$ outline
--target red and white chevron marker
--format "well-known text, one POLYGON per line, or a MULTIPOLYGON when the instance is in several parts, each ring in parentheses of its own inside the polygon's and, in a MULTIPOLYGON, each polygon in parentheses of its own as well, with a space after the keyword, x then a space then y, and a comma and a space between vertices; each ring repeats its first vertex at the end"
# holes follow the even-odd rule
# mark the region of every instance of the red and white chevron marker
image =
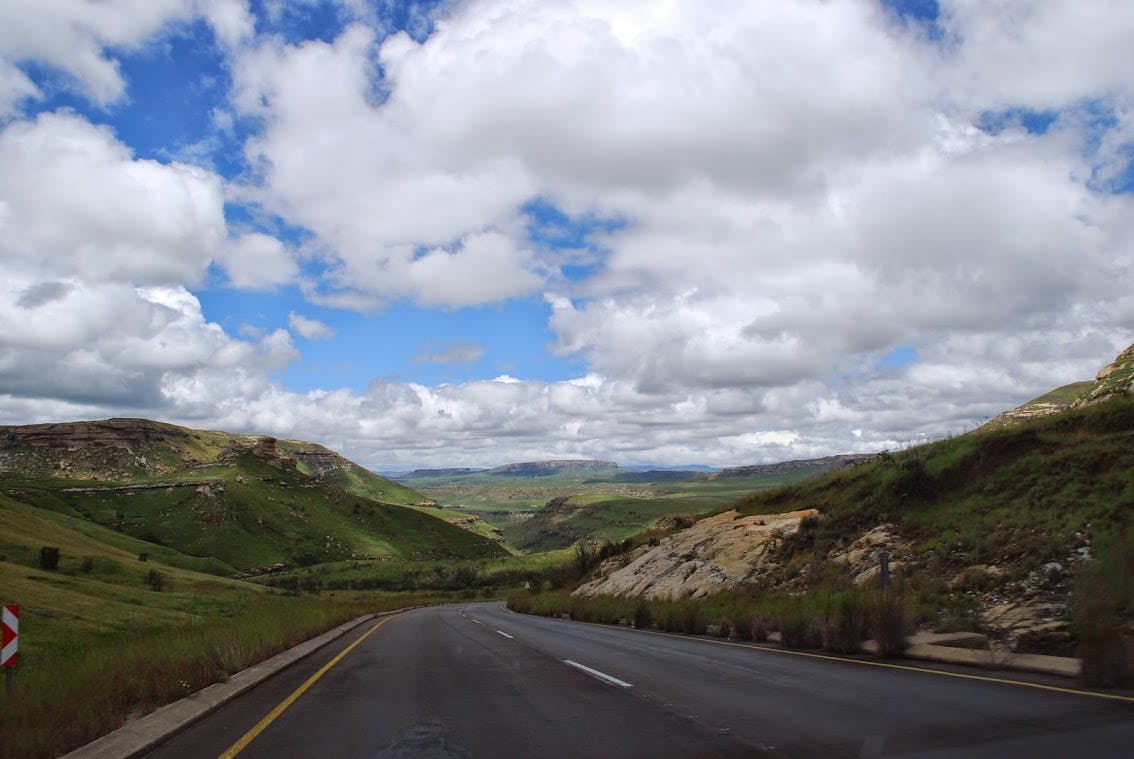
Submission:
POLYGON ((2 612, 2 634, 0 634, 0 667, 15 667, 17 663, 18 651, 19 605, 4 605, 2 612))

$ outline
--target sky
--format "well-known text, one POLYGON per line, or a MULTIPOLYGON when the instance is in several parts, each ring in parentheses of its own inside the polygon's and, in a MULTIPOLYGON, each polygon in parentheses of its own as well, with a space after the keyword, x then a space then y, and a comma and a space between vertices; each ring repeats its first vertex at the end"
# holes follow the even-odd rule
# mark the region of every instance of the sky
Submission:
POLYGON ((4 0, 0 19, 0 425, 126 416, 320 442, 377 471, 493 465, 542 459, 597 458, 637 466, 733 466, 902 447, 968 431, 996 414, 1064 384, 1092 377, 1134 339, 1134 6, 1127 0, 620 0, 291 0, 4 0))

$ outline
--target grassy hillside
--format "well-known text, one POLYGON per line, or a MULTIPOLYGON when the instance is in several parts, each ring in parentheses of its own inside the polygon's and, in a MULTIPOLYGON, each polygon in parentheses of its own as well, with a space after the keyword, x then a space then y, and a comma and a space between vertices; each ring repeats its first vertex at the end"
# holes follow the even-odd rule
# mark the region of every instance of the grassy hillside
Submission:
POLYGON ((1127 398, 1019 424, 1010 428, 978 432, 883 457, 878 461, 772 492, 754 495, 738 503, 740 510, 751 515, 816 507, 827 515, 810 529, 800 545, 808 545, 820 553, 882 523, 892 523, 913 543, 914 561, 939 576, 973 565, 992 564, 1018 575, 1052 562, 1066 562, 1077 551, 1112 542, 1130 525, 1134 511, 1134 399, 1127 398))
POLYGON ((260 585, 204 574, 223 568, 216 560, 203 560, 142 542, 82 519, 22 504, 0 493, 0 585, 3 602, 20 605, 20 649, 12 696, 0 698, 0 734, 3 738, 2 756, 57 757, 145 712, 218 681, 254 663, 360 614, 428 601, 429 597, 385 594, 324 594, 318 597, 287 596, 260 585), (43 546, 59 548, 58 567, 41 568, 38 555, 43 546))
POLYGON ((569 546, 584 538, 618 541, 645 530, 671 523, 676 516, 704 514, 749 494, 799 481, 814 475, 816 470, 808 467, 795 467, 783 470, 769 467, 711 475, 669 472, 621 474, 605 479, 592 478, 572 483, 561 483, 559 494, 525 520, 509 520, 503 530, 510 544, 527 551, 555 550, 569 546))
POLYGON ((281 453, 296 459, 298 470, 304 474, 320 477, 327 482, 352 493, 389 504, 419 506, 433 505, 432 501, 410 487, 380 476, 322 446, 304 441, 290 440, 280 440, 277 445, 281 453))
POLYGON ((121 535, 151 545, 137 550, 157 556, 162 547, 174 548, 181 557, 193 557, 200 569, 225 573, 283 563, 304 565, 361 557, 411 560, 480 558, 506 554, 494 541, 399 503, 429 503, 420 493, 372 474, 321 446, 292 440, 278 446, 273 439, 192 430, 143 420, 110 420, 103 422, 0 428, 0 481, 0 488, 11 500, 58 515, 108 528, 101 535, 121 535))

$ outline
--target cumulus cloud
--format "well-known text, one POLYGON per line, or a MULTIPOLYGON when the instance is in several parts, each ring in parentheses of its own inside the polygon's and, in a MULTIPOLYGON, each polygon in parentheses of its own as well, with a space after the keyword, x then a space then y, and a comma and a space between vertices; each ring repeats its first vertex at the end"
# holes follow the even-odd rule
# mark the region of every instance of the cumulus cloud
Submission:
POLYGON ((188 17, 193 4, 184 0, 107 0, 98 3, 74 2, 67 0, 11 0, 0 5, 0 54, 14 61, 30 60, 44 63, 68 73, 78 84, 82 91, 96 103, 107 104, 122 96, 126 86, 115 60, 106 53, 106 49, 130 47, 151 36, 171 20, 188 17))
POLYGON ((262 233, 247 233, 230 240, 218 250, 217 261, 224 269, 232 286, 242 289, 257 290, 270 289, 294 281, 298 274, 299 269, 292 254, 279 239, 262 233))
POLYGON ((48 112, 31 121, 14 121, 0 132, 0 256, 6 265, 39 272, 45 279, 73 276, 92 282, 116 281, 143 284, 193 283, 202 276, 226 232, 220 177, 194 166, 135 159, 107 128, 95 126, 76 115, 48 112))
POLYGON ((107 106, 121 99, 127 90, 128 84, 123 77, 115 54, 145 44, 174 23, 187 21, 198 15, 207 21, 221 44, 231 49, 248 39, 254 31, 254 22, 246 0, 101 0, 97 2, 76 2, 72 0, 9 0, 0 5, 0 56, 8 61, 0 60, 0 119, 19 99, 39 95, 37 90, 12 63, 33 62, 64 72, 72 81, 76 89, 97 105, 107 106))
POLYGON ((174 376, 195 376, 199 371, 250 372, 259 377, 297 358, 285 331, 255 343, 231 340, 219 326, 205 321, 196 297, 180 286, 135 287, 117 283, 84 283, 80 281, 32 283, 17 276, 7 278, 0 289, 0 386, 9 396, 61 400, 75 403, 102 404, 118 408, 161 408, 167 401, 162 387, 174 376))
POLYGON ((289 326, 297 333, 308 340, 323 340, 331 338, 336 334, 336 330, 321 321, 303 316, 292 311, 288 317, 289 326))
MULTIPOLYGON (((1129 179, 1134 89, 1125 62, 1133 18, 1117 0, 1061 0, 1002 3, 943 0, 935 34, 907 25, 873 2, 678 3, 535 0, 482 0, 446 6, 427 37, 383 33, 372 16, 359 13, 336 39, 290 42, 281 36, 252 37, 244 5, 215 2, 212 22, 233 55, 232 114, 262 126, 243 147, 252 169, 236 196, 309 233, 325 268, 300 284, 314 302, 364 310, 406 298, 422 306, 460 308, 542 293, 549 307, 554 353, 585 361, 584 377, 536 383, 522 376, 439 386, 377 382, 365 391, 291 393, 268 378, 295 351, 285 330, 244 342, 226 338, 182 364, 169 355, 158 383, 108 375, 104 383, 150 388, 173 416, 214 426, 316 437, 376 466, 486 464, 509 458, 591 456, 633 463, 739 463, 891 447, 962 430, 1062 383, 1090 376, 1131 340, 1134 197, 1109 191, 1129 179), (586 275, 561 273, 564 254, 529 238, 530 203, 537 199, 572 219, 617 219, 589 232, 586 275), (887 361, 896 346, 912 347, 907 365, 887 361), (1046 126, 1026 128, 1035 113, 1046 126)), ((293 256, 279 240, 252 232, 227 242, 213 175, 183 166, 136 162, 104 131, 57 116, 13 124, 0 135, 1 256, 30 273, 7 294, 10 312, 24 317, 130 281, 168 288, 192 281, 214 256, 237 287, 268 288, 298 279, 293 256), (76 189, 55 200, 34 190, 65 148, 80 169, 76 189), (98 186, 117 192, 129 221, 119 228, 87 207, 98 186), (74 235, 48 221, 75 218, 74 235)), ((167 328, 152 300, 138 294, 121 300, 152 341, 167 328)), ((93 93, 116 91, 98 63, 114 64, 99 47, 78 74, 93 93)), ((454 345, 423 348, 418 360, 465 360, 476 352, 454 345)), ((60 321, 59 346, 78 345, 79 324, 60 321)), ((18 392, 0 403, 0 415, 21 407, 18 392)), ((35 96, 9 87, 9 104, 35 96)))
POLYGON ((0 122, 22 113, 21 106, 25 100, 41 97, 42 93, 39 89, 20 69, 9 62, 0 58, 0 122))

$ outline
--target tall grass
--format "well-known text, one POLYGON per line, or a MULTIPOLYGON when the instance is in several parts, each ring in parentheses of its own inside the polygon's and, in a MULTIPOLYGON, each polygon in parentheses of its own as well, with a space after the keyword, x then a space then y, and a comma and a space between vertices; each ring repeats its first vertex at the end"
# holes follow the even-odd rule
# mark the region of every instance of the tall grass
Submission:
POLYGON ((1128 527, 1122 535, 1100 548, 1099 557, 1079 575, 1073 606, 1084 683, 1091 686, 1108 687, 1128 685, 1134 681, 1134 645, 1124 638, 1123 631, 1134 613, 1134 528, 1128 527))
POLYGON ((403 597, 338 599, 276 596, 251 600, 238 616, 174 628, 151 629, 54 651, 48 656, 22 658, 11 697, 0 698, 0 730, 4 756, 43 757, 60 755, 116 728, 130 717, 142 714, 209 685, 359 615, 416 604, 429 599, 403 597))
POLYGON ((820 588, 798 596, 775 593, 760 593, 744 589, 723 592, 698 599, 654 600, 608 596, 583 597, 571 595, 566 591, 533 594, 517 592, 508 598, 508 607, 514 611, 545 616, 564 616, 581 621, 649 627, 668 632, 703 635, 711 629, 719 636, 742 640, 764 641, 769 631, 779 631, 784 647, 819 649, 842 653, 860 653, 864 639, 872 637, 879 642, 879 656, 897 656, 905 648, 911 617, 909 601, 901 591, 884 594, 877 589, 859 588, 836 589, 820 588))

